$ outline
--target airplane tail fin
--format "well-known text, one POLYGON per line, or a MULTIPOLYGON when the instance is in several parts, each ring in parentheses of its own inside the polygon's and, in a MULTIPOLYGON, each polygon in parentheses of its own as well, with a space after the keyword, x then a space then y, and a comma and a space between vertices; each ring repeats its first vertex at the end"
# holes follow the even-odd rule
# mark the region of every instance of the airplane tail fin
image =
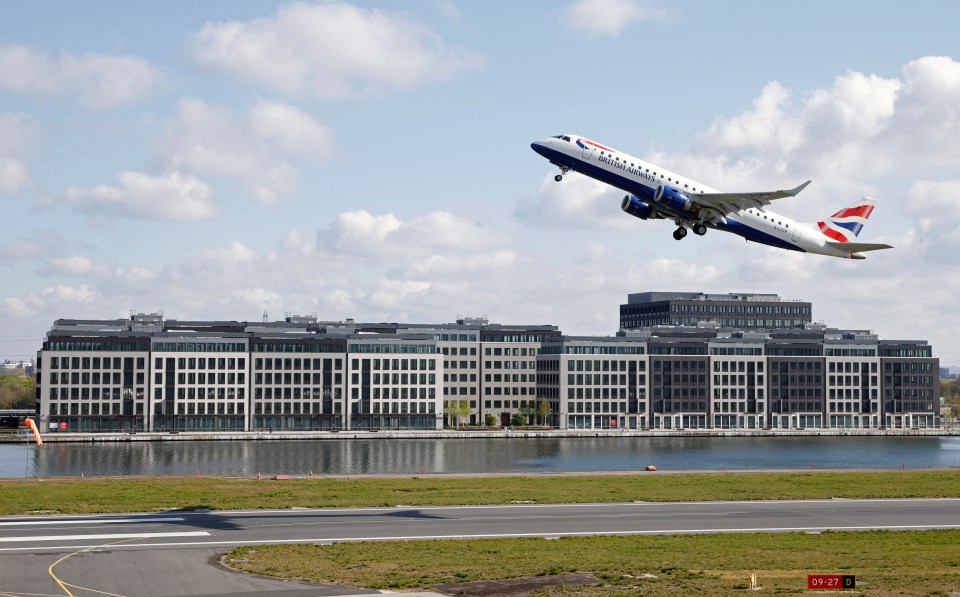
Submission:
POLYGON ((875 207, 875 200, 865 196, 859 203, 852 207, 842 209, 823 221, 818 221, 817 225, 822 233, 831 239, 840 243, 854 242, 875 207))

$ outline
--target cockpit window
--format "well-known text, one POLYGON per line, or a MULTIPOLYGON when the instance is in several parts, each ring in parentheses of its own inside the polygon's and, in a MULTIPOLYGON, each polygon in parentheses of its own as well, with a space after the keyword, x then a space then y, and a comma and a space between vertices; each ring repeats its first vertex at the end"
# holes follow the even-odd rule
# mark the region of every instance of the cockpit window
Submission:
POLYGON ((570 142, 571 140, 571 138, 567 136, 563 136, 562 139, 565 141, 570 142))
POLYGON ((554 135, 556 136, 552 136, 552 138, 561 139, 563 138, 562 135, 554 135))

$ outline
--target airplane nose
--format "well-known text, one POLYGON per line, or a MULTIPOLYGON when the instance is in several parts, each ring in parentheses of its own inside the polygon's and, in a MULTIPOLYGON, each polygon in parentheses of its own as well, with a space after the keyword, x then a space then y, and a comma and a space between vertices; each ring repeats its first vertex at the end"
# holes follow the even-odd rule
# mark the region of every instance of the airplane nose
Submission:
POLYGON ((541 142, 531 142, 531 147, 534 151, 542 156, 545 156, 545 145, 541 142))

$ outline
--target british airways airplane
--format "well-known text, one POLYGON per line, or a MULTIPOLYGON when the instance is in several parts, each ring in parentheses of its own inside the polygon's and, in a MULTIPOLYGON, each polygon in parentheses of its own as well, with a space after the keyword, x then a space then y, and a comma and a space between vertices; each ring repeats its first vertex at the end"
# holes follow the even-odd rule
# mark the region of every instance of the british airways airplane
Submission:
POLYGON ((842 209, 829 218, 812 224, 805 224, 767 210, 766 206, 777 199, 795 196, 808 185, 808 181, 793 189, 764 192, 724 193, 693 180, 577 135, 556 135, 531 144, 533 150, 561 169, 555 180, 559 183, 567 172, 578 172, 627 192, 621 204, 622 211, 641 219, 670 219, 678 225, 672 236, 677 240, 684 239, 688 228, 701 237, 710 228, 731 232, 751 241, 783 249, 854 259, 865 259, 864 252, 892 248, 886 244, 856 242, 856 238, 874 209, 875 202, 867 197, 853 207, 842 209))

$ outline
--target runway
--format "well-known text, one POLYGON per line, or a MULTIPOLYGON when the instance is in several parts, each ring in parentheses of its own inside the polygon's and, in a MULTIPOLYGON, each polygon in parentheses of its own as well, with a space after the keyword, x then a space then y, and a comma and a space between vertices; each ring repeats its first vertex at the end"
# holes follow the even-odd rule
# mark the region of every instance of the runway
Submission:
POLYGON ((804 532, 886 529, 903 530, 960 528, 960 499, 906 499, 834 500, 550 505, 520 504, 504 506, 412 507, 258 511, 172 512, 163 514, 33 517, 0 517, 0 595, 82 595, 105 594, 137 596, 259 594, 298 597, 364 593, 355 589, 286 582, 234 573, 215 565, 220 554, 234 546, 281 543, 333 543, 337 542, 544 536, 631 535, 695 533, 804 532))

